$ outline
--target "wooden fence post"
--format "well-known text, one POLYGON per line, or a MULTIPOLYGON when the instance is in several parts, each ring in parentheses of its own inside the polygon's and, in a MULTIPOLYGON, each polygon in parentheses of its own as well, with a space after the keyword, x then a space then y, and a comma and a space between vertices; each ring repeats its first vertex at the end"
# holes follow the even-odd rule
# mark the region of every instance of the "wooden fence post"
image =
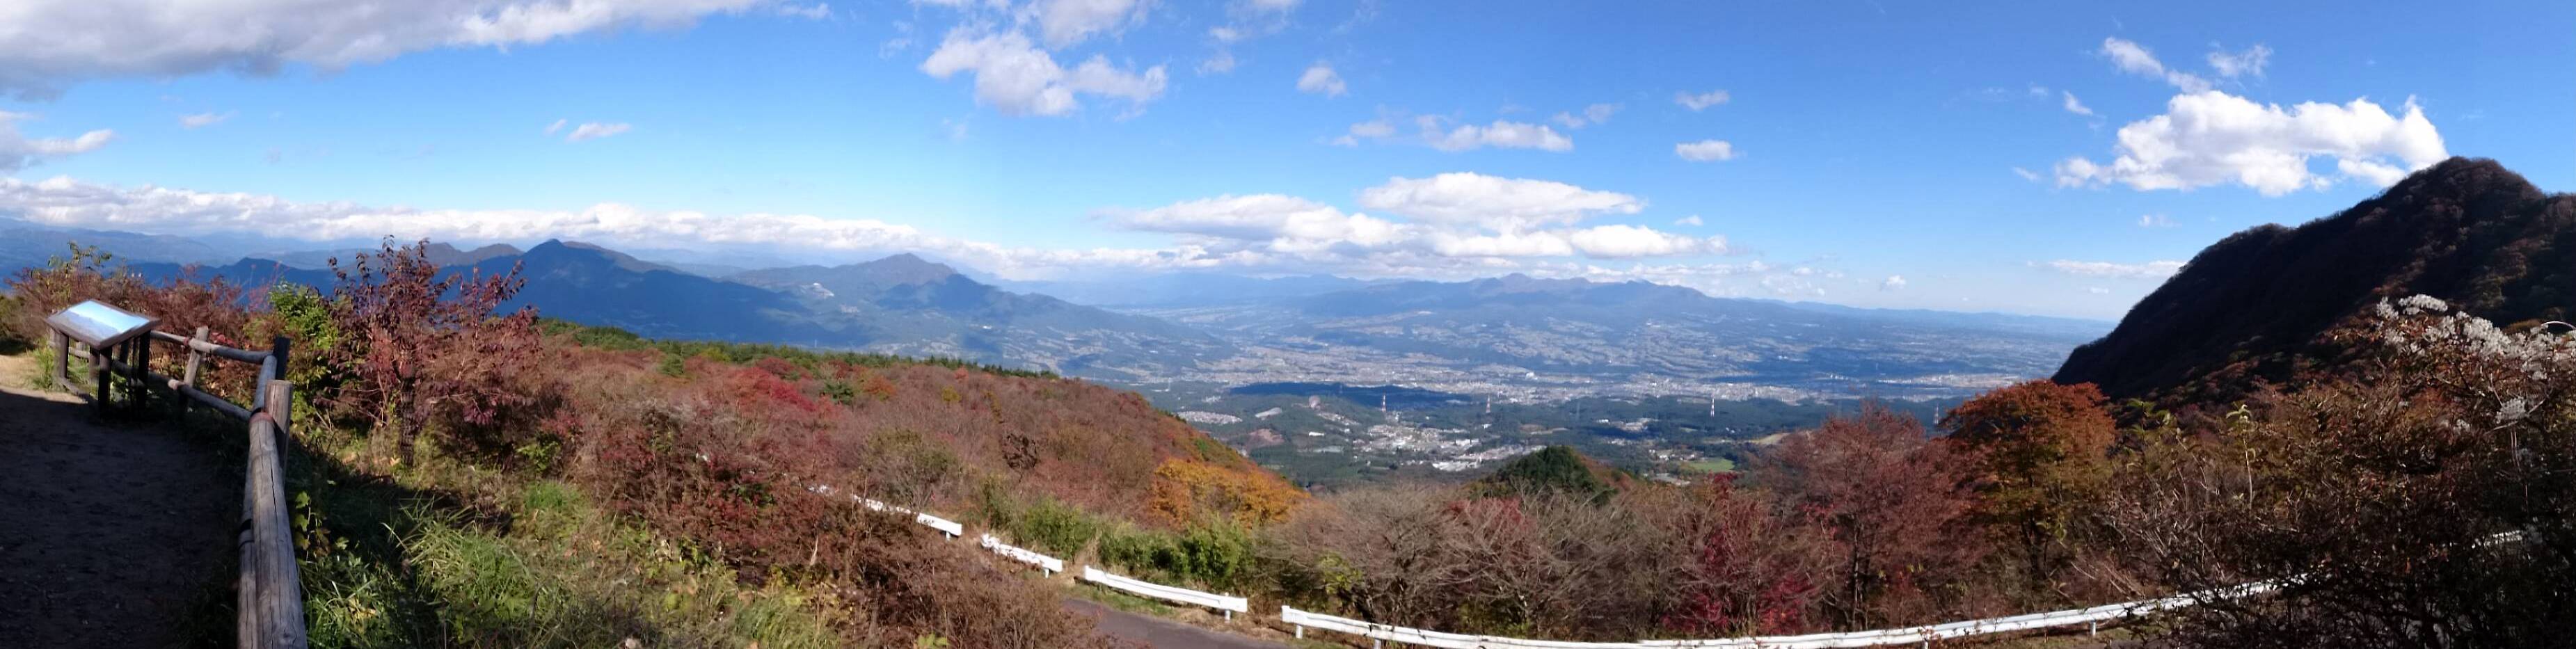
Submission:
POLYGON ((114 348, 103 350, 90 347, 91 373, 96 390, 94 394, 93 403, 96 410, 104 415, 109 409, 109 363, 115 353, 114 348))
POLYGON ((265 384, 263 399, 269 406, 253 415, 245 492, 242 556, 242 587, 237 593, 239 643, 242 647, 303 649, 306 643, 300 579, 282 476, 282 448, 290 432, 292 383, 274 379, 265 384))
POLYGON ((66 392, 75 391, 68 375, 69 337, 60 331, 49 329, 49 345, 53 355, 52 367, 46 368, 55 383, 66 392))

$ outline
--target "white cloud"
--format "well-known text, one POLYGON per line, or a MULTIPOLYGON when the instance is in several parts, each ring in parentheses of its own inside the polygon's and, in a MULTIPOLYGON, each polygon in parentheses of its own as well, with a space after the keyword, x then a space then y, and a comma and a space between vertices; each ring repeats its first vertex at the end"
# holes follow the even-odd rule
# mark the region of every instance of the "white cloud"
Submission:
MULTIPOLYGON (((633 248, 741 249, 838 255, 908 251, 948 258, 1012 279, 1060 277, 1069 272, 1112 270, 1230 269, 1245 272, 1329 272, 1348 276, 1462 279, 1515 272, 1606 281, 1643 280, 1732 295, 1812 296, 1817 278, 1840 278, 1840 273, 1792 272, 1757 260, 1740 264, 1660 264, 1598 265, 1590 261, 1727 252, 1724 238, 1680 236, 1633 225, 1566 225, 1500 232, 1489 226, 1536 219, 1565 224, 1555 213, 1612 214, 1631 212, 1639 200, 1542 181, 1497 181, 1510 189, 1472 200, 1434 191, 1408 195, 1390 204, 1436 210, 1493 210, 1500 215, 1402 220, 1351 213, 1310 200, 1280 195, 1221 196, 1137 212, 1108 213, 1125 228, 1170 233, 1176 240, 1162 247, 1072 249, 1015 247, 944 236, 915 227, 873 219, 758 213, 722 215, 601 203, 578 209, 423 209, 293 201, 266 195, 88 183, 60 177, 38 182, 0 176, 0 211, 41 223, 181 235, 253 232, 320 242, 425 238, 456 243, 515 242, 560 238, 633 248)), ((1388 186, 1410 186, 1399 177, 1388 186)))
POLYGON ((935 235, 913 227, 872 219, 828 218, 814 215, 756 213, 721 216, 692 211, 659 211, 605 202, 576 210, 493 209, 475 210, 380 208, 341 202, 296 202, 269 195, 205 192, 150 186, 125 187, 88 183, 62 177, 35 182, 0 176, 0 212, 12 212, 37 223, 182 235, 246 231, 316 241, 425 238, 449 242, 530 241, 561 237, 618 246, 665 248, 724 246, 755 246, 804 251, 917 251, 961 260, 1009 277, 1030 277, 1065 268, 1204 268, 1243 261, 1187 245, 1161 249, 1051 249, 1017 248, 935 235))
POLYGON ((1042 38, 1050 49, 1059 49, 1079 43, 1096 34, 1115 34, 1129 25, 1142 22, 1151 3, 1146 0, 1035 0, 1028 7, 1036 16, 1042 38))
POLYGON ((29 166, 50 160, 93 151, 105 145, 114 138, 114 131, 106 129, 91 130, 73 138, 27 138, 16 128, 19 121, 34 119, 33 115, 0 111, 0 173, 12 173, 29 166))
POLYGON ((827 3, 818 3, 810 6, 780 5, 774 11, 781 16, 811 20, 823 20, 831 17, 831 9, 827 3))
POLYGON ((184 128, 193 129, 220 123, 229 119, 234 116, 233 112, 216 113, 212 112, 183 115, 177 119, 184 128))
POLYGON ((2338 159, 2337 172, 2344 177, 2386 186, 2403 177, 2404 171, 2420 169, 2448 157, 2439 133, 2411 98, 2405 103, 2403 116, 2392 116, 2379 105, 2362 98, 2340 105, 2309 102, 2289 107, 2258 103, 2214 90, 2173 96, 2165 114, 2128 124, 2117 131, 2117 157, 2106 165, 2075 156, 2058 163, 2055 176, 2060 186, 2095 186, 2117 182, 2138 190, 2187 189, 2234 182, 2271 196, 2332 185, 2332 180, 2309 171, 2310 157, 2327 156, 2338 159))
POLYGON ((1574 248, 1587 256, 1599 258, 1630 258, 1667 256, 1698 253, 1722 253, 1726 251, 1725 240, 1719 237, 1702 238, 1663 232, 1640 226, 1614 224, 1593 227, 1572 231, 1567 237, 1574 248))
POLYGON ((1296 83, 1296 88, 1301 92, 1324 95, 1330 97, 1337 97, 1345 94, 1347 88, 1344 81, 1328 63, 1318 61, 1304 70, 1296 83))
POLYGON ((1731 100, 1731 96, 1726 90, 1713 90, 1703 93, 1691 93, 1687 92, 1677 93, 1675 102, 1695 112, 1727 103, 1731 100))
POLYGON ((1722 140, 1709 139, 1695 142, 1683 142, 1675 145, 1675 154, 1686 160, 1698 162, 1733 160, 1738 154, 1729 142, 1722 140))
POLYGON ((1431 146, 1442 151, 1463 151, 1486 147, 1503 148, 1527 148, 1555 152, 1570 151, 1573 147, 1573 141, 1545 125, 1499 120, 1486 125, 1460 124, 1442 133, 1430 135, 1427 140, 1431 146))
POLYGON ((1622 194, 1588 190, 1562 183, 1456 173, 1421 179, 1396 178, 1361 192, 1360 203, 1366 208, 1404 215, 1404 222, 1346 211, 1316 201, 1278 194, 1232 195, 1176 203, 1143 211, 1113 211, 1106 214, 1128 229, 1179 234, 1189 243, 1215 253, 1262 255, 1272 259, 1333 260, 1338 264, 1434 266, 1484 263, 1459 261, 1581 256, 1596 259, 1624 259, 1727 252, 1725 238, 1673 234, 1640 226, 1619 224, 1579 227, 1579 222, 1596 215, 1634 213, 1643 202, 1622 194))
POLYGON ((2212 69, 2221 76, 2232 79, 2242 76, 2262 77, 2270 56, 2273 52, 2267 45, 2257 44, 2244 50, 2232 53, 2214 46, 2207 59, 2212 69))
POLYGON ((1700 226, 1704 225, 1704 220, 1698 215, 1690 215, 1675 220, 1674 224, 1678 226, 1700 226))
POLYGON ((2085 289, 2088 293, 2099 295, 2108 295, 2111 291, 2107 287, 2092 286, 2085 289))
POLYGON ((2179 271, 2185 262, 2160 260, 2137 264, 2129 264, 2110 262, 2065 260, 2060 259, 2037 265, 2051 271, 2078 276, 2138 280, 2157 280, 2169 277, 2179 271))
POLYGON ((2011 168, 2011 171, 2025 180, 2035 182, 2041 180, 2042 176, 2038 173, 2022 167, 2016 166, 2011 168))
POLYGON ((1880 290, 1885 291, 1891 291, 1904 288, 1909 283, 1904 278, 1898 275, 1890 275, 1881 282, 1879 286, 1880 290))
POLYGON ((1159 64, 1140 73, 1111 65, 1104 56, 1096 55, 1070 71, 1060 67, 1048 52, 1036 48, 1026 36, 1017 32, 987 33, 963 26, 949 32, 940 46, 919 67, 933 78, 947 79, 961 72, 973 74, 977 101, 992 105, 1005 114, 1051 116, 1065 115, 1081 107, 1077 97, 1087 94, 1128 100, 1131 112, 1141 111, 1143 105, 1159 97, 1168 83, 1165 68, 1159 64))
POLYGON ((1253 10, 1278 13, 1284 13, 1292 11, 1301 4, 1301 0, 1245 0, 1244 5, 1253 10))
POLYGON ((164 78, 224 70, 268 75, 293 62, 329 71, 388 59, 406 53, 442 47, 507 47, 538 44, 578 33, 633 27, 686 27, 701 17, 775 6, 778 0, 407 0, 400 2, 339 2, 304 0, 241 0, 173 3, 156 0, 12 0, 0 13, 0 93, 27 99, 49 98, 68 85, 90 79, 123 77, 164 78))
POLYGON ((2080 102, 2077 97, 2070 92, 2063 92, 2063 98, 2062 107, 2068 112, 2084 116, 2094 116, 2094 111, 2080 102))
POLYGON ((558 119, 544 129, 544 133, 550 136, 555 134, 568 125, 568 119, 558 119))
POLYGON ((1593 125, 1604 123, 1622 107, 1618 104, 1608 103, 1596 103, 1585 107, 1580 114, 1569 112, 1559 112, 1551 120, 1570 129, 1578 129, 1593 125))
POLYGON ((1358 203, 1369 209, 1387 211, 1428 222, 1451 224, 1472 224, 1503 232, 1516 232, 1544 225, 1569 225, 1600 214, 1635 214, 1642 210, 1646 202, 1632 195, 1587 189, 1555 181, 1504 178, 1474 173, 1454 172, 1427 178, 1392 178, 1386 183, 1361 191, 1358 203))
POLYGON ((2166 228, 2173 227, 2174 223, 2163 214, 2145 214, 2140 216, 2137 223, 2141 228, 2166 228))
POLYGON ((1395 244, 1412 236, 1416 232, 1407 226, 1361 214, 1347 214, 1334 207, 1301 198, 1275 194, 1232 195, 1183 202, 1124 215, 1120 220, 1128 228, 1150 231, 1189 234, 1248 241, 1269 241, 1273 250, 1285 252, 1308 252, 1345 244, 1374 248, 1395 244))
POLYGON ((1444 151, 1457 152, 1486 148, 1516 148, 1560 152, 1572 150, 1574 144, 1570 138, 1546 125, 1499 119, 1484 125, 1459 123, 1448 117, 1437 115, 1415 115, 1406 120, 1402 112, 1381 109, 1381 116, 1376 119, 1352 124, 1345 133, 1327 141, 1338 146, 1355 146, 1367 140, 1415 142, 1444 151), (1408 136, 1400 133, 1399 120, 1410 121, 1415 132, 1408 136))
POLYGON ((2145 47, 2133 42, 2113 37, 2105 39, 2100 52, 2111 59, 2119 69, 2137 75, 2160 79, 2187 93, 2194 93, 2208 90, 2211 86, 2208 81, 2196 75, 2167 68, 2145 47))
POLYGON ((618 135, 629 131, 632 125, 624 123, 583 123, 574 128, 564 139, 569 142, 576 142, 618 135))
POLYGON ((1208 75, 1229 73, 1237 67, 1238 62, 1230 50, 1218 49, 1216 53, 1203 60, 1196 68, 1197 72, 1203 76, 1208 75))

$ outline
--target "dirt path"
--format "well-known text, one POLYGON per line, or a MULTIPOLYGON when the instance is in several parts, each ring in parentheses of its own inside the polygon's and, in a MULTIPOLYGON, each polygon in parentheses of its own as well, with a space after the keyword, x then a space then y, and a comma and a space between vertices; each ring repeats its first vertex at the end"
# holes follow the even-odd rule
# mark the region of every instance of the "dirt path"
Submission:
POLYGON ((1102 604, 1086 600, 1067 598, 1065 604, 1066 608, 1082 615, 1095 618, 1102 633, 1123 641, 1157 649, 1287 649, 1284 644, 1218 632, 1164 619, 1119 611, 1102 604))
POLYGON ((241 487, 237 471, 229 471, 205 441, 192 442, 161 426, 101 423, 78 398, 22 389, 31 361, 24 356, 0 357, 0 647, 165 647, 192 644, 205 630, 184 628, 196 607, 226 587, 241 487))

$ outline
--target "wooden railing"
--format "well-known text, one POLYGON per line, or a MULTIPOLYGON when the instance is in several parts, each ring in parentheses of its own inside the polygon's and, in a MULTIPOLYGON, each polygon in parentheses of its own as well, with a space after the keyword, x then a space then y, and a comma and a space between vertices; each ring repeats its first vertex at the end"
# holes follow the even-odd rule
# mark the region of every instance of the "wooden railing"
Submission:
POLYGON ((247 462, 238 540, 239 568, 236 589, 238 647, 264 649, 302 649, 307 643, 300 579, 281 470, 281 444, 292 423, 293 385, 284 379, 291 346, 288 338, 276 337, 269 351, 244 350, 208 342, 206 328, 199 327, 192 338, 158 331, 103 349, 74 349, 71 338, 58 329, 49 336, 54 365, 49 370, 58 384, 77 390, 79 385, 69 380, 69 358, 80 357, 90 364, 95 390, 86 396, 107 408, 112 378, 122 378, 130 395, 148 389, 180 395, 248 425, 247 462), (259 367, 252 404, 244 407, 200 388, 201 367, 207 358, 251 364, 259 367), (150 361, 152 341, 173 343, 189 354, 183 376, 174 378, 151 371, 150 361))

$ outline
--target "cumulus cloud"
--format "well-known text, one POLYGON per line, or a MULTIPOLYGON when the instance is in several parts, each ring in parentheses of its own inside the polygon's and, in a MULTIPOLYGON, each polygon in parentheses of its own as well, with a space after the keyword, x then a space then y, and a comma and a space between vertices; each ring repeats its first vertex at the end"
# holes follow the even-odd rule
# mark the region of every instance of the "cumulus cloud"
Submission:
POLYGON ((1575 230, 1566 235, 1569 243, 1584 255, 1599 258, 1625 258, 1656 257, 1700 253, 1721 253, 1726 251, 1725 240, 1719 237, 1704 238, 1663 232, 1640 226, 1613 224, 1575 230))
POLYGON ((2125 125, 2117 132, 2116 158, 2105 164, 2074 156, 2056 165, 2057 185, 2072 187, 2120 183, 2139 190, 2187 189, 2234 182, 2274 197, 2301 189, 2330 187, 2334 179, 2311 172, 2309 159, 2320 156, 2336 158, 2338 176, 2384 186, 2394 183, 2407 172, 2432 165, 2448 156, 2440 134, 2411 97, 2404 105, 2403 115, 2392 115, 2381 106, 2362 98, 2341 105, 2309 102, 2287 107, 2260 103, 2214 90, 2177 95, 2168 102, 2167 113, 2125 125))
POLYGON ((1127 100, 1131 114, 1162 94, 1168 81, 1164 66, 1156 65, 1140 73, 1111 64, 1105 56, 1095 55, 1069 71, 1058 64, 1049 53, 1036 47, 1028 37, 1018 32, 990 33, 966 26, 950 30, 939 47, 919 67, 925 74, 944 80, 963 72, 973 75, 976 99, 1011 115, 1060 116, 1080 108, 1079 95, 1093 95, 1127 100))
POLYGON ((1675 226, 1700 226, 1704 225, 1704 220, 1698 215, 1691 215, 1674 220, 1675 226))
POLYGON ((1727 253, 1725 238, 1674 235, 1639 226, 1572 223, 1558 214, 1626 214, 1642 200, 1532 180, 1496 179, 1506 198, 1471 200, 1393 178, 1386 187, 1419 190, 1378 192, 1385 204, 1436 216, 1403 219, 1352 213, 1315 201, 1275 194, 1233 195, 1182 202, 1148 210, 1103 213, 1124 228, 1170 234, 1176 240, 1160 247, 1070 249, 1005 246, 949 236, 877 219, 760 213, 722 215, 601 203, 578 209, 424 209, 294 201, 266 195, 89 183, 61 177, 40 182, 0 176, 0 210, 39 223, 181 235, 252 232, 326 243, 387 237, 467 243, 561 238, 634 248, 751 248, 771 251, 838 254, 912 251, 955 260, 1006 278, 1033 279, 1107 270, 1229 269, 1244 272, 1329 272, 1348 276, 1462 279, 1515 272, 1601 281, 1642 280, 1728 295, 1807 296, 1840 273, 1752 263, 1645 263, 1636 260, 1674 255, 1727 253), (1505 231, 1492 228, 1533 219, 1557 225, 1505 231), (1470 208, 1498 210, 1491 218, 1457 214, 1470 208))
POLYGON ((2111 262, 2066 260, 2060 259, 2037 265, 2050 271, 2077 276, 2120 279, 2157 280, 2169 277, 2179 271, 2186 262, 2161 260, 2135 264, 2111 262))
POLYGON ((1401 242, 1417 233, 1409 226, 1360 214, 1349 214, 1331 206, 1301 198, 1275 194, 1231 195, 1183 202, 1124 215, 1119 221, 1133 229, 1250 241, 1269 241, 1273 250, 1283 252, 1310 252, 1347 244, 1365 248, 1379 248, 1401 242))
POLYGON ((2211 86, 2207 80, 2191 73, 2170 69, 2157 59, 2149 49, 2136 43, 2114 37, 2106 38, 2100 50, 2101 54, 2109 58, 2120 70, 2142 76, 2159 79, 2187 93, 2195 93, 2209 90, 2211 86))
POLYGON ((1909 282, 1899 275, 1890 275, 1879 284, 1880 291, 1892 291, 1904 288, 1909 282))
POLYGON ((2221 76, 2232 79, 2242 76, 2262 77, 2269 58, 2273 52, 2267 45, 2257 44, 2241 51, 2231 52, 2216 47, 2206 56, 2211 68, 2221 76))
POLYGON ((1553 121, 1570 129, 1578 129, 1593 125, 1604 123, 1622 107, 1618 104, 1608 103, 1596 103, 1585 107, 1580 113, 1568 112, 1560 112, 1553 117, 1553 121))
POLYGON ((1696 162, 1721 161, 1734 159, 1738 155, 1730 143, 1723 140, 1710 139, 1700 141, 1679 143, 1675 145, 1675 154, 1684 159, 1696 162))
POLYGON ((1317 201, 1277 194, 1231 195, 1181 202, 1146 210, 1107 212, 1114 221, 1129 229, 1180 234, 1188 244, 1217 253, 1262 255, 1273 259, 1336 260, 1335 265, 1399 263, 1412 268, 1481 263, 1467 260, 1572 257, 1623 259, 1727 252, 1725 238, 1682 235, 1629 224, 1586 225, 1582 222, 1598 216, 1632 214, 1642 209, 1643 201, 1632 196, 1549 181, 1454 173, 1425 178, 1395 178, 1360 192, 1359 203, 1364 209, 1401 216, 1402 220, 1349 212, 1317 201))
POLYGON ((1464 151, 1487 147, 1536 149, 1553 152, 1569 151, 1574 147, 1571 139, 1544 125, 1502 120, 1497 120, 1487 125, 1460 124, 1428 137, 1427 142, 1434 148, 1444 151, 1464 151))
POLYGON ((831 15, 831 9, 827 3, 818 3, 810 6, 782 5, 776 7, 775 13, 781 16, 811 20, 821 20, 828 19, 831 15))
POLYGON ((1142 22, 1151 3, 1144 0, 1035 0, 1028 7, 1036 16, 1041 36, 1050 49, 1059 49, 1079 43, 1096 34, 1114 34, 1133 24, 1142 22))
POLYGON ((46 161, 93 151, 105 145, 114 138, 114 131, 106 129, 91 130, 72 138, 27 138, 18 130, 17 123, 35 118, 31 115, 0 111, 0 173, 10 173, 46 161))
POLYGON ((2035 182, 2041 180, 2042 176, 2037 172, 2022 167, 2016 166, 2011 168, 2011 171, 2025 180, 2035 182))
POLYGON ((1336 97, 1342 96, 1347 90, 1346 83, 1329 64, 1319 61, 1306 68, 1301 74, 1296 83, 1296 89, 1301 92, 1336 97))
POLYGON ((1675 100, 1677 104, 1681 105, 1695 112, 1727 103, 1731 100, 1731 96, 1726 90, 1714 90, 1702 93, 1695 93, 1685 92, 1677 93, 1675 100))
POLYGON ((400 2, 316 2, 309 0, 246 0, 174 3, 151 0, 14 0, 0 14, 0 93, 27 99, 51 98, 67 85, 90 79, 125 77, 163 78, 226 70, 257 74, 272 74, 291 62, 328 70, 381 61, 406 53, 442 47, 505 47, 540 44, 573 34, 629 27, 684 27, 705 16, 779 6, 778 0, 411 0, 400 2))
POLYGON ((574 128, 564 139, 569 142, 576 142, 618 135, 629 131, 632 125, 624 123, 583 123, 574 128))
POLYGON ((2164 228, 2173 227, 2174 223, 2163 214, 2146 214, 2140 216, 2137 223, 2141 228, 2164 228))
POLYGON ((185 128, 192 129, 218 124, 231 118, 235 114, 231 112, 216 113, 212 112, 183 115, 178 118, 179 123, 185 128))
POLYGON ((913 227, 872 219, 841 219, 802 214, 711 215, 703 212, 650 210, 616 203, 602 203, 578 210, 493 209, 477 210, 382 208, 343 202, 300 202, 259 194, 205 192, 145 185, 128 187, 89 183, 61 177, 35 182, 0 176, 0 210, 37 223, 182 235, 241 232, 323 241, 391 237, 448 241, 529 241, 551 238, 575 239, 618 246, 653 247, 759 246, 802 251, 919 251, 964 261, 1009 277, 1028 277, 1063 268, 1202 268, 1240 262, 1187 244, 1163 249, 1044 249, 1009 247, 936 235, 913 227))
POLYGON ((1501 231, 1519 231, 1543 225, 1567 225, 1602 214, 1636 214, 1644 208, 1645 201, 1632 195, 1588 189, 1555 181, 1505 178, 1474 173, 1454 172, 1427 178, 1392 178, 1386 183, 1361 191, 1359 205, 1430 222, 1457 224, 1473 224, 1501 231))
POLYGON ((2068 112, 2084 116, 2094 116, 2094 111, 2080 102, 2076 96, 2067 91, 2063 91, 2062 107, 2068 112))

